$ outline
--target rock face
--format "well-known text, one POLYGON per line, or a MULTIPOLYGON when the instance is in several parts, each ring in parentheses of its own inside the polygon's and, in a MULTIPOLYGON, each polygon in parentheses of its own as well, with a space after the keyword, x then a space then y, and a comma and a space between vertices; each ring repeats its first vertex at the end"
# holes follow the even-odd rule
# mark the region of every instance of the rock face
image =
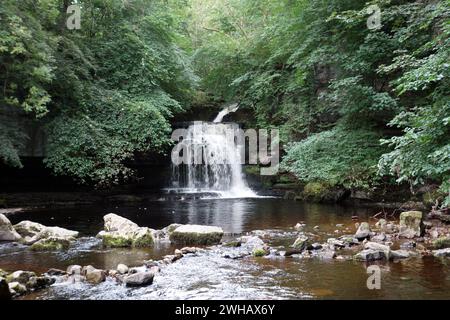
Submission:
POLYGON ((21 239, 22 238, 19 233, 16 232, 8 218, 4 215, 0 213, 0 241, 17 241, 21 239))
POLYGON ((140 271, 142 272, 137 272, 129 275, 123 278, 123 282, 128 286, 134 287, 139 286, 144 286, 149 285, 153 283, 154 273, 149 271, 140 271))
POLYGON ((176 244, 197 245, 212 245, 220 243, 223 235, 223 231, 222 228, 213 226, 193 225, 183 225, 176 228, 170 235, 170 241, 176 244))
POLYGON ((11 295, 8 284, 4 278, 0 278, 0 300, 9 300, 11 299, 11 295))
POLYGON ((104 216, 104 231, 102 231, 96 236, 103 240, 103 244, 108 247, 127 247, 131 246, 138 247, 145 247, 152 246, 154 243, 153 230, 146 227, 140 227, 135 223, 127 219, 112 213, 104 216))
POLYGON ((357 232, 355 234, 355 238, 356 238, 360 241, 361 241, 368 238, 370 235, 370 227, 368 223, 366 222, 362 222, 358 228, 357 232))
POLYGON ((423 216, 422 212, 418 211, 410 211, 401 213, 400 218, 400 224, 399 237, 409 238, 410 239, 415 237, 419 237, 423 235, 424 227, 423 220, 423 216))

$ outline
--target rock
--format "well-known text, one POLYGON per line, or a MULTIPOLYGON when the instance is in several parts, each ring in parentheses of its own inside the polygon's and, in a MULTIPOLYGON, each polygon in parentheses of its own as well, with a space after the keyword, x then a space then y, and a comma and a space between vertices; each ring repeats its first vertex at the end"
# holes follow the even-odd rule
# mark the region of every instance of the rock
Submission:
POLYGON ((32 277, 36 277, 36 275, 35 273, 30 271, 25 271, 20 270, 16 271, 7 276, 6 281, 9 283, 14 282, 18 282, 24 285, 26 285, 30 279, 32 277))
POLYGON ((222 228, 213 226, 193 225, 182 225, 175 229, 170 235, 170 240, 172 243, 179 244, 207 245, 219 244, 223 236, 223 232, 222 228))
POLYGON ((177 249, 175 249, 174 254, 178 259, 179 259, 183 257, 183 254, 181 250, 177 249))
POLYGON ((16 295, 22 295, 27 293, 27 289, 25 285, 15 281, 16 282, 9 282, 8 284, 9 290, 11 290, 16 295))
POLYGON ((355 260, 364 261, 372 261, 386 259, 386 257, 383 251, 380 250, 366 249, 356 254, 354 257, 355 260))
POLYGON ((1 269, 0 270, 0 278, 6 278, 6 277, 9 273, 1 269))
POLYGON ((55 282, 55 279, 52 278, 47 276, 42 276, 36 277, 38 276, 34 277, 31 277, 29 280, 26 285, 27 289, 32 290, 32 291, 44 288, 49 286, 55 282))
POLYGON ((81 275, 82 271, 82 267, 79 265, 70 265, 67 269, 67 271, 66 271, 68 275, 81 275))
POLYGON ((331 250, 324 250, 322 251, 318 251, 317 253, 317 257, 321 259, 328 260, 334 259, 336 256, 336 255, 335 251, 331 250))
POLYGON ((308 237, 304 235, 300 235, 295 241, 292 246, 295 249, 299 250, 300 252, 304 250, 305 250, 308 245, 308 243, 307 243, 309 239, 308 237))
POLYGON ((372 237, 371 236, 371 241, 379 242, 383 242, 386 241, 387 237, 386 237, 385 233, 382 232, 382 233, 376 235, 372 237))
POLYGON ((329 238, 327 241, 328 244, 334 247, 343 248, 345 247, 345 243, 342 241, 338 240, 334 238, 329 238))
POLYGON ((449 248, 450 246, 450 238, 448 237, 442 237, 433 241, 432 244, 434 249, 442 249, 449 248))
POLYGON ((300 231, 306 226, 305 224, 297 223, 294 227, 295 230, 300 231))
POLYGON ((241 246, 241 242, 239 241, 231 241, 224 243, 223 246, 228 247, 239 247, 241 246))
POLYGON ((70 241, 66 239, 62 238, 51 237, 49 238, 45 238, 40 240, 36 242, 31 245, 30 249, 34 251, 59 251, 68 249, 70 245, 70 241))
POLYGON ((16 231, 9 220, 5 215, 1 214, 0 215, 0 241, 18 241, 22 239, 22 238, 19 233, 16 232, 16 231))
POLYGON ((85 277, 87 282, 91 283, 92 284, 98 284, 105 281, 106 279, 106 274, 104 270, 97 269, 90 265, 88 265, 82 269, 82 273, 85 277))
POLYGON ((424 229, 423 220, 423 215, 421 211, 408 211, 406 212, 401 212, 400 218, 399 237, 409 238, 410 239, 416 237, 422 237, 424 229))
POLYGON ((405 259, 410 257, 410 253, 408 251, 404 250, 392 250, 390 253, 390 258, 393 259, 405 259))
POLYGON ((311 250, 309 251, 315 250, 319 250, 323 248, 323 246, 319 243, 314 243, 310 245, 307 248, 307 250, 311 250))
POLYGON ((110 247, 127 247, 131 246, 138 247, 146 247, 153 246, 154 242, 153 230, 146 227, 140 227, 135 223, 127 219, 112 213, 104 216, 104 230, 99 233, 97 237, 102 239, 105 246, 110 247))
POLYGON ((370 234, 370 227, 368 223, 366 222, 362 222, 359 226, 357 231, 355 234, 355 238, 356 238, 360 241, 369 238, 370 234))
POLYGON ((6 281, 4 278, 0 277, 0 300, 10 300, 11 298, 11 294, 8 283, 6 281))
POLYGON ((387 220, 383 219, 379 219, 376 224, 375 223, 376 228, 381 229, 379 230, 383 232, 386 228, 387 224, 387 220))
POLYGON ((245 249, 252 251, 256 248, 265 246, 263 240, 256 236, 243 236, 238 239, 241 243, 241 246, 245 249))
POLYGON ((47 275, 52 276, 62 276, 67 274, 66 271, 54 268, 49 269, 46 273, 47 275))
POLYGON ((117 269, 118 273, 123 275, 124 274, 128 273, 128 269, 129 270, 128 266, 127 266, 123 264, 119 264, 117 267, 117 269))
POLYGON ((417 244, 415 243, 417 242, 412 241, 408 241, 403 243, 399 246, 402 248, 410 249, 415 248, 417 244))
POLYGON ((123 281, 126 285, 127 286, 135 287, 136 286, 144 286, 152 284, 154 276, 154 273, 149 271, 145 271, 141 272, 137 272, 128 276, 124 277, 123 281))
POLYGON ((18 223, 19 224, 14 225, 14 229, 23 237, 33 237, 40 233, 41 232, 46 228, 44 225, 34 222, 26 220, 18 223))
POLYGON ((185 254, 193 254, 197 253, 199 249, 195 247, 183 247, 181 250, 182 253, 185 254))
POLYGON ((435 257, 450 257, 450 248, 444 248, 446 249, 434 250, 432 252, 435 257))
POLYGON ((359 244, 359 240, 353 236, 344 235, 344 236, 339 237, 339 240, 343 242, 347 245, 350 246, 357 245, 359 244))
POLYGON ((386 259, 389 259, 391 251, 390 247, 387 245, 382 244, 375 242, 368 242, 364 244, 364 249, 368 249, 377 251, 381 251, 383 252, 386 259))

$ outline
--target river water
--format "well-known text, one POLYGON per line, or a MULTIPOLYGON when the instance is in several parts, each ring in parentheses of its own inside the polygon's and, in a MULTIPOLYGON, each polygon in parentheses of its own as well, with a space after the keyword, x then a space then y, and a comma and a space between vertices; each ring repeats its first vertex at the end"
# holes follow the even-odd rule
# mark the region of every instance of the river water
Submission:
MULTIPOLYGON (((99 285, 90 285, 85 283, 57 285, 25 297, 27 299, 323 299, 450 299, 450 260, 418 257, 400 261, 378 263, 381 268, 381 290, 368 290, 366 283, 368 276, 365 263, 348 260, 324 260, 313 258, 275 257, 248 257, 238 260, 226 259, 222 253, 237 249, 219 247, 210 248, 197 256, 188 256, 162 269, 150 287, 129 289, 110 279, 99 285)), ((283 246, 287 248, 296 239, 295 223, 302 222, 306 224, 304 231, 312 234, 318 242, 344 234, 352 234, 356 231, 352 217, 357 216, 359 221, 376 222, 370 218, 378 210, 310 204, 273 198, 251 198, 247 199, 200 199, 185 201, 153 201, 139 207, 81 207, 76 209, 38 210, 8 216, 14 224, 25 219, 51 226, 58 226, 80 231, 81 238, 66 252, 32 252, 24 246, 7 243, 0 244, 0 268, 11 271, 20 270, 31 270, 43 273, 50 268, 65 268, 70 264, 92 265, 98 268, 111 269, 122 263, 132 266, 138 266, 148 259, 160 259, 163 255, 172 253, 175 248, 169 244, 157 244, 154 248, 140 249, 105 249, 94 236, 103 228, 103 215, 112 212, 130 219, 140 225, 160 229, 172 223, 214 225, 222 227, 226 233, 225 240, 256 230, 263 230, 272 234, 268 241, 271 246, 283 246)))

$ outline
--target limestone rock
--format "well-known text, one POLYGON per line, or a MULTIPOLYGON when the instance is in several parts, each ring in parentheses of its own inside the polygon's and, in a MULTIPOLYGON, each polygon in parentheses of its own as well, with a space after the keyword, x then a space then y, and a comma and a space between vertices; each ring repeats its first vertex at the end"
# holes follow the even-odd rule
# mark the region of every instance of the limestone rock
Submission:
POLYGON ((222 228, 214 226, 194 225, 182 225, 177 228, 171 233, 170 238, 171 242, 178 244, 203 245, 211 245, 220 243, 223 235, 223 231, 222 228))

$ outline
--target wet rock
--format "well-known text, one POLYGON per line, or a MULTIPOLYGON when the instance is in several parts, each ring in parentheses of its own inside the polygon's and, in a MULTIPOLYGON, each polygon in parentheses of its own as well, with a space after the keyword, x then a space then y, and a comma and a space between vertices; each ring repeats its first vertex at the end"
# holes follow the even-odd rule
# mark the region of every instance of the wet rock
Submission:
POLYGON ((26 237, 30 237, 30 238, 35 236, 41 232, 47 227, 43 225, 38 223, 26 220, 18 223, 18 224, 14 225, 14 229, 24 238, 26 237))
POLYGON ((297 223, 294 227, 295 230, 300 231, 306 226, 305 224, 297 223))
POLYGON ((399 237, 409 238, 410 239, 416 237, 421 237, 423 233, 424 229, 423 220, 423 213, 420 211, 408 211, 406 212, 401 212, 400 218, 399 237))
POLYGON ((66 273, 69 275, 81 275, 82 271, 82 267, 79 265, 71 265, 67 267, 66 273))
POLYGON ((375 227, 382 231, 382 232, 386 230, 386 227, 388 223, 386 219, 379 219, 375 225, 375 227))
POLYGON ((62 276, 67 274, 66 271, 54 268, 49 269, 46 273, 47 275, 52 276, 62 276))
POLYGON ((20 283, 16 281, 12 282, 9 282, 8 285, 9 289, 13 294, 14 295, 18 296, 23 295, 27 293, 27 289, 25 285, 20 283))
POLYGON ((318 251, 316 256, 321 259, 328 260, 334 259, 336 256, 336 255, 335 251, 326 249, 322 251, 318 251))
POLYGON ((299 250, 300 252, 304 250, 305 250, 308 245, 308 241, 309 239, 308 237, 304 235, 300 235, 295 241, 292 246, 295 249, 299 250))
POLYGON ((183 254, 181 250, 177 249, 175 249, 174 254, 177 258, 177 259, 181 259, 183 256, 183 254))
POLYGON ((389 259, 391 251, 390 247, 387 245, 382 244, 375 242, 366 242, 364 245, 364 249, 367 249, 377 251, 381 251, 383 252, 386 259, 389 259))
POLYGON ((99 233, 97 237, 102 239, 105 246, 110 247, 128 247, 132 246, 137 247, 146 247, 153 246, 154 243, 153 230, 146 227, 140 227, 135 223, 127 219, 112 213, 104 216, 104 230, 99 233))
POLYGON ((434 250, 432 252, 435 257, 450 257, 450 248, 444 248, 446 249, 434 250))
POLYGON ((224 243, 223 246, 228 247, 239 247, 241 246, 241 242, 239 241, 231 241, 224 243))
POLYGON ((36 277, 36 275, 35 273, 30 271, 26 271, 18 270, 8 275, 6 279, 8 283, 14 282, 18 282, 24 285, 26 285, 30 279, 32 277, 36 277))
POLYGON ((256 236, 243 236, 238 239, 241 243, 242 248, 247 250, 252 251, 256 248, 265 246, 263 240, 256 236))
POLYGON ((434 249, 441 249, 450 248, 450 238, 448 237, 442 237, 433 241, 432 244, 434 249))
POLYGON ((223 234, 222 228, 213 226, 195 225, 182 225, 173 231, 170 236, 170 240, 172 243, 179 244, 205 245, 210 245, 219 244, 222 238, 223 234))
POLYGON ((30 278, 26 285, 27 289, 33 291, 45 288, 51 285, 56 281, 52 278, 47 276, 37 276, 35 277, 30 277, 30 278))
POLYGON ((399 246, 402 248, 406 249, 410 249, 415 248, 417 244, 416 243, 415 241, 408 241, 403 243, 399 246))
POLYGON ((390 258, 393 259, 405 259, 410 257, 412 255, 408 252, 410 251, 402 250, 392 250, 390 253, 390 258))
POLYGON ((128 266, 127 266, 123 264, 119 264, 117 267, 117 269, 118 273, 123 275, 124 274, 128 273, 128 269, 129 270, 128 266))
POLYGON ((183 247, 181 250, 182 253, 185 254, 194 254, 198 252, 199 250, 199 248, 193 247, 183 247))
POLYGON ((268 250, 267 252, 264 248, 260 247, 261 248, 255 248, 252 253, 253 256, 256 257, 260 257, 264 256, 268 254, 268 250))
POLYGON ((16 232, 8 218, 4 215, 0 213, 0 241, 18 241, 22 239, 22 238, 19 233, 16 232))
POLYGON ((344 242, 340 240, 338 240, 334 238, 329 238, 326 242, 334 248, 344 248, 346 246, 344 242))
POLYGON ((10 300, 11 298, 11 294, 8 283, 6 281, 4 278, 0 277, 0 300, 10 300))
POLYGON ((126 286, 132 287, 143 286, 149 285, 153 283, 154 275, 154 273, 149 271, 145 271, 141 272, 138 272, 127 276, 123 278, 123 282, 124 282, 126 286))
POLYGON ((31 237, 27 236, 24 237, 24 243, 30 245, 31 245, 41 240, 56 239, 61 239, 61 242, 69 242, 73 241, 78 237, 79 233, 76 231, 69 230, 64 228, 56 227, 48 227, 41 225, 38 227, 39 224, 36 223, 24 224, 19 228, 23 231, 26 225, 31 228, 27 230, 31 235, 32 231, 30 230, 36 230, 33 228, 40 228, 40 231, 31 237))
POLYGON ((0 270, 0 278, 6 278, 9 273, 1 269, 0 270))
POLYGON ((357 231, 355 234, 355 238, 356 238, 360 241, 369 238, 371 230, 369 224, 366 222, 362 222, 359 226, 357 231))
POLYGON ((383 251, 380 250, 366 249, 358 253, 354 256, 354 259, 360 261, 371 261, 387 259, 383 251))
POLYGON ((345 242, 343 243, 349 246, 358 245, 359 245, 359 240, 353 236, 344 235, 344 236, 339 237, 339 240, 343 242, 345 242))
POLYGON ((104 270, 94 268, 93 266, 89 265, 87 266, 86 266, 82 269, 82 273, 86 280, 88 282, 92 284, 98 284, 105 281, 106 279, 106 274, 104 270))
POLYGON ((34 251, 59 251, 68 249, 70 245, 70 241, 66 239, 62 238, 52 237, 48 237, 50 238, 46 238, 39 240, 31 245, 30 249, 34 251))
POLYGON ((386 234, 382 232, 382 233, 376 235, 372 237, 371 236, 371 241, 379 242, 383 242, 387 240, 386 234))
POLYGON ((311 250, 309 251, 315 250, 319 250, 323 248, 323 246, 319 243, 314 243, 310 245, 307 248, 307 250, 311 250))

